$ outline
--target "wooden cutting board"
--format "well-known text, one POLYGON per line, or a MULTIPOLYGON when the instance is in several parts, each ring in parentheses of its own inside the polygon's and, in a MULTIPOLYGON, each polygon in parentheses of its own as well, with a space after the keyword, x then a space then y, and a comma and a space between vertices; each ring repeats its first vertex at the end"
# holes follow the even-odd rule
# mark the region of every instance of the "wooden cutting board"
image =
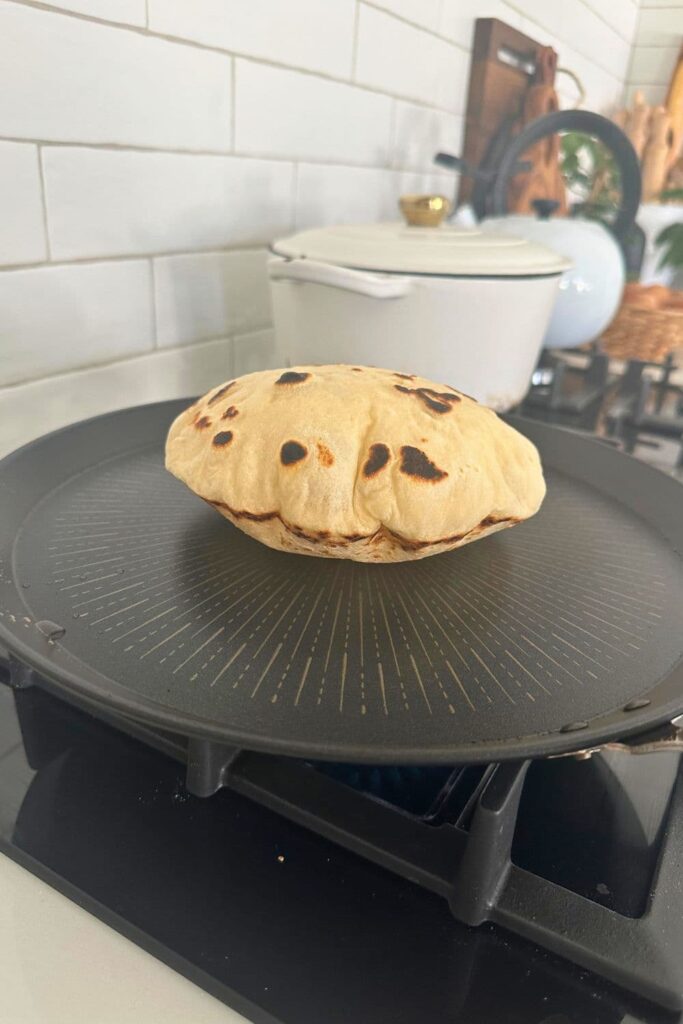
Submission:
MULTIPOLYGON (((558 55, 550 47, 545 46, 495 17, 476 18, 465 122, 465 135, 462 155, 466 163, 478 168, 506 121, 512 137, 524 123, 557 108, 553 88, 558 55)), ((551 139, 551 147, 540 142, 539 163, 531 173, 537 185, 525 184, 523 175, 518 175, 510 192, 516 210, 518 201, 526 211, 532 198, 564 200, 563 189, 559 190, 556 169, 556 147, 551 139), (516 190, 519 198, 512 197, 516 190)), ((459 181, 458 203, 470 202, 474 180, 464 174, 459 181)))

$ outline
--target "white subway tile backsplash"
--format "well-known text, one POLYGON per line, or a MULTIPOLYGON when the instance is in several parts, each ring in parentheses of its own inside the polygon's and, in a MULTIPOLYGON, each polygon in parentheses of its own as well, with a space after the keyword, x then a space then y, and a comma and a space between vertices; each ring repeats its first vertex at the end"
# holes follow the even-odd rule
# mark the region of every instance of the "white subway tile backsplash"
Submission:
MULTIPOLYGON (((212 46, 297 67, 320 71, 340 77, 348 77, 351 70, 355 8, 355 0, 266 0, 149 0, 149 23, 152 30, 197 41, 212 46)), ((428 0, 433 7, 437 0, 428 0)))
POLYGON ((292 166, 287 163, 243 158, 114 151, 67 147, 49 147, 43 151, 49 234, 54 258, 62 259, 217 248, 259 244, 288 231, 292 223, 292 166))
POLYGON ((140 353, 153 347, 152 306, 149 266, 146 261, 131 260, 123 262, 27 269, 0 272, 0 349, 3 355, 0 365, 0 385, 12 384, 32 377, 58 373, 78 366, 101 363, 140 353))
POLYGON ((39 154, 36 146, 22 143, 0 142, 0 265, 39 262, 45 259, 47 254, 39 169, 39 154))
POLYGON ((455 154, 460 154, 462 144, 464 121, 463 117, 398 100, 394 117, 393 165, 405 169, 434 170, 433 159, 436 152, 441 150, 455 154))
POLYGON ((230 109, 230 57, 74 17, 7 2, 0 5, 0 135, 16 138, 122 144, 163 148, 228 150, 231 142, 230 109))
POLYGON ((58 8, 92 17, 119 23, 125 23, 137 26, 144 26, 146 19, 145 0, 48 0, 48 6, 58 8))
POLYGON ((157 343, 161 347, 181 345, 269 326, 272 320, 266 264, 267 255, 264 250, 240 251, 192 254, 163 257, 154 260, 157 343))
POLYGON ((518 19, 517 13, 502 0, 443 0, 440 15, 439 32, 454 41, 465 47, 470 48, 474 40, 475 18, 497 18, 515 26, 518 19))
POLYGON ((634 48, 629 73, 629 80, 642 84, 668 85, 677 62, 680 47, 654 47, 638 46, 634 48))
POLYGON ((283 358, 278 346, 276 337, 273 329, 266 329, 260 331, 238 336, 233 339, 233 368, 232 373, 237 376, 262 370, 279 368, 285 365, 283 358))
POLYGON ((680 2, 671 6, 651 9, 644 7, 640 13, 637 34, 637 46, 667 46, 676 45, 680 47, 683 30, 683 6, 680 2))
POLYGON ((382 8, 418 25, 434 30, 438 30, 439 22, 439 16, 440 0, 374 0, 374 5, 382 8))
MULTIPOLYGON (((585 107, 608 113, 622 103, 630 43, 637 34, 629 81, 642 84, 648 102, 662 102, 683 32, 683 0, 640 0, 640 31, 636 0, 44 0, 0 0, 0 266, 43 265, 0 273, 0 413, 40 406, 39 432, 108 408, 201 390, 231 375, 282 364, 272 329, 264 245, 298 226, 397 219, 401 193, 436 191, 452 196, 457 177, 433 166, 434 152, 460 150, 475 18, 495 16, 558 50, 560 63, 577 72, 586 89, 585 107), (14 383, 47 374, 47 382, 14 383), (60 266, 59 261, 109 260, 60 266)), ((575 87, 558 78, 563 105, 573 104, 575 87)))
POLYGON ((381 164, 388 160, 390 144, 391 99, 353 86, 321 79, 308 74, 285 70, 238 59, 236 63, 236 80, 235 147, 238 152, 262 155, 327 160, 345 160, 350 163, 381 164))
POLYGON ((296 226, 298 230, 321 225, 343 223, 364 223, 397 218, 399 193, 395 173, 389 170, 368 168, 358 168, 311 164, 301 164, 297 171, 296 226))
MULTIPOLYGON (((523 3, 519 5, 519 9, 526 21, 532 23, 531 29, 523 26, 522 30, 540 43, 539 26, 561 38, 565 25, 564 2, 552 3, 547 0, 523 0, 523 3)), ((457 4, 457 0, 443 0, 447 4, 452 2, 457 4)))
MULTIPOLYGON (((633 40, 638 17, 638 0, 587 0, 589 6, 626 40, 630 45, 633 40)), ((671 0, 667 0, 670 4, 671 0)))
POLYGON ((469 56, 445 40, 407 24, 383 12, 360 3, 359 11, 358 42, 356 68, 356 78, 359 83, 387 91, 395 95, 414 99, 456 113, 464 112, 469 64, 469 56))
MULTIPOLYGON (((188 348, 170 349, 110 364, 0 389, 0 421, 4 425, 0 435, 0 456, 36 437, 76 421, 130 406, 169 399, 190 398, 203 393, 234 375, 232 340, 222 339, 188 348), (34 415, 37 408, 41 415, 34 415)), ((266 346, 257 340, 254 351, 259 352, 266 346)))
MULTIPOLYGON (((630 55, 630 44, 613 28, 581 0, 563 0, 562 7, 564 20, 562 31, 563 38, 574 38, 574 47, 595 65, 602 68, 623 81, 627 72, 630 55)), ((621 0, 622 4, 629 4, 631 0, 621 0)))

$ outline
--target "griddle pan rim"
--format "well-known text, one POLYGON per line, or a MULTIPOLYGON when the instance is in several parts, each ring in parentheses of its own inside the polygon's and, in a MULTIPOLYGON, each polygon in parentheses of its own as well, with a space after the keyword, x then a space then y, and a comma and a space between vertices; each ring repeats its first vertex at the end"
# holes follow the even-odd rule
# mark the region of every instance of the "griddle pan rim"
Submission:
MULTIPOLYGON (((90 676, 102 681, 104 689, 96 691, 66 667, 58 666, 23 643, 0 622, 0 639, 20 662, 37 672, 46 683, 46 688, 57 694, 66 691, 91 707, 95 714, 99 706, 127 718, 187 737, 200 738, 241 749, 323 761, 386 765, 471 764, 546 757, 566 753, 635 735, 671 721, 683 712, 683 699, 677 698, 659 706, 650 706, 629 712, 619 708, 597 717, 583 729, 573 732, 554 731, 498 740, 484 740, 455 746, 437 745, 428 747, 384 746, 377 749, 362 745, 306 742, 302 743, 250 734, 242 728, 233 732, 226 725, 182 712, 177 713, 147 698, 138 697, 131 701, 106 689, 108 680, 85 665, 90 676)), ((651 694, 660 683, 678 675, 683 691, 683 657, 670 673, 646 693, 651 694)))

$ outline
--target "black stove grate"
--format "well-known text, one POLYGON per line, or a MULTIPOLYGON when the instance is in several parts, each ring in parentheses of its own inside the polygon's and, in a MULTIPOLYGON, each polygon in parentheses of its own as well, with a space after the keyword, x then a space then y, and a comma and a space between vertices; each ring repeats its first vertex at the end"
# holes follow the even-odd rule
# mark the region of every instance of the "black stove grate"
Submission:
MULTIPOLYGON (((678 953, 683 946, 683 782, 678 754, 619 755, 625 764, 638 761, 634 770, 651 772, 658 798, 649 789, 647 842, 638 830, 638 809, 625 800, 616 805, 618 821, 605 816, 605 798, 578 806, 566 840, 581 826, 590 834, 602 815, 605 835, 614 830, 615 847, 598 860, 588 849, 585 876, 559 858, 555 862, 539 849, 540 792, 548 799, 563 799, 562 784, 576 791, 578 771, 584 775, 579 789, 590 794, 592 762, 533 762, 526 798, 520 805, 530 762, 510 762, 488 766, 384 768, 312 763, 289 758, 228 749, 204 740, 187 740, 105 714, 114 725, 187 765, 186 790, 205 799, 225 787, 446 899, 455 919, 472 927, 492 922, 626 989, 668 1009, 683 1009, 683 974, 678 953), (547 788, 547 772, 554 774, 558 784, 547 788), (631 860, 625 867, 618 859, 626 855, 631 860), (571 872, 574 891, 565 886, 571 872), (629 848, 628 836, 639 837, 629 848)), ((55 701, 34 685, 24 687, 25 677, 15 664, 13 676, 20 684, 15 696, 27 754, 37 762, 54 757, 61 738, 50 735, 47 752, 35 724, 44 700, 55 701)), ((611 754, 597 756, 594 765, 603 772, 611 754)), ((563 836, 547 837, 561 854, 563 836)), ((596 775, 596 794, 606 792, 596 775)))
POLYGON ((579 430, 606 436, 626 452, 634 453, 659 467, 674 473, 683 470, 683 386, 673 382, 678 367, 671 353, 661 363, 631 359, 622 365, 611 361, 594 344, 589 350, 543 351, 530 388, 521 406, 523 415, 579 430))
POLYGON ((0 685, 0 848, 54 887, 258 1024, 385 1024, 389 1020, 409 1024, 442 1021, 452 1024, 560 1024, 672 1023, 672 1015, 496 927, 466 928, 453 919, 444 900, 224 787, 210 800, 194 798, 183 786, 182 742, 156 733, 153 744, 177 755, 173 759, 123 733, 35 687, 17 694, 0 685), (16 721, 15 702, 21 713, 24 743, 16 721))

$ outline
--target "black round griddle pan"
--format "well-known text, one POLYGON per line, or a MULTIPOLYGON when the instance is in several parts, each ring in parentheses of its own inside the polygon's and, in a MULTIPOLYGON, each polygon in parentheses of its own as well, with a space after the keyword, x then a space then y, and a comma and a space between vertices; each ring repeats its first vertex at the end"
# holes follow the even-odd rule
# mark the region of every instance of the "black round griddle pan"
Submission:
POLYGON ((541 513, 526 523, 453 552, 410 563, 380 566, 275 553, 240 533, 163 469, 163 446, 168 425, 186 403, 168 402, 106 415, 47 436, 0 462, 0 643, 62 691, 158 727, 246 748, 315 758, 383 763, 488 761, 560 753, 647 729, 683 712, 683 489, 676 481, 598 442, 527 420, 510 420, 540 448, 549 488, 541 513))

